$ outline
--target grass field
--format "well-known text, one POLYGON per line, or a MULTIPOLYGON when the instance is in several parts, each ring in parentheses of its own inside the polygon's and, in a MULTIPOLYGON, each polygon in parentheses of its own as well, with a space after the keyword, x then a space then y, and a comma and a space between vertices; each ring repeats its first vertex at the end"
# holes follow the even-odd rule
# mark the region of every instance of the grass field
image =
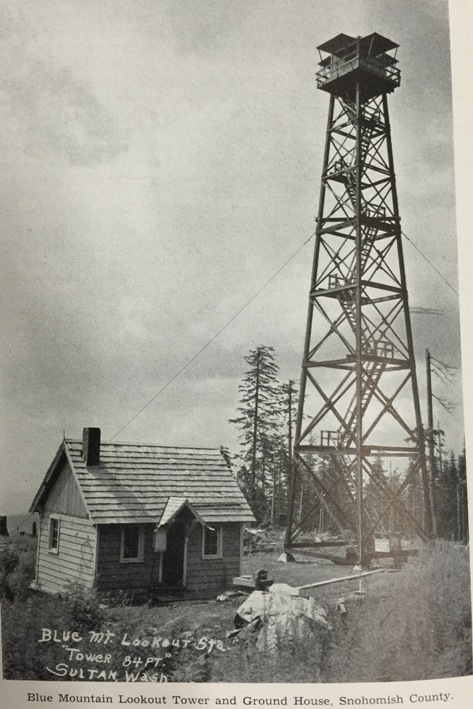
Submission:
POLYGON ((326 632, 315 629, 309 641, 292 642, 288 636, 270 656, 260 652, 256 646, 257 633, 242 633, 243 637, 229 638, 228 633, 233 630, 235 613, 244 596, 223 601, 180 602, 159 606, 130 606, 121 597, 105 604, 93 594, 74 586, 62 599, 28 592, 27 581, 32 572, 32 554, 27 542, 21 538, 18 564, 10 569, 11 585, 16 598, 4 601, 2 613, 4 676, 10 679, 111 679, 104 671, 115 673, 116 680, 157 681, 165 675, 169 681, 301 682, 382 681, 455 676, 471 674, 471 619, 469 562, 468 551, 452 544, 442 543, 427 546, 400 571, 375 574, 362 579, 364 595, 359 595, 359 576, 351 567, 339 566, 306 553, 296 553, 297 563, 278 563, 278 551, 253 553, 245 557, 243 572, 249 574, 264 568, 275 582, 298 586, 349 576, 349 580, 304 591, 326 610, 331 629, 326 632), (88 662, 96 674, 92 677, 79 671, 87 666, 73 653, 65 656, 64 643, 41 642, 43 629, 76 631, 83 640, 80 647, 90 653, 97 650, 90 639, 90 630, 113 633, 113 651, 106 667, 88 662), (339 597, 346 598, 347 614, 342 617, 337 609, 339 597), (159 660, 153 668, 149 661, 150 654, 159 660))

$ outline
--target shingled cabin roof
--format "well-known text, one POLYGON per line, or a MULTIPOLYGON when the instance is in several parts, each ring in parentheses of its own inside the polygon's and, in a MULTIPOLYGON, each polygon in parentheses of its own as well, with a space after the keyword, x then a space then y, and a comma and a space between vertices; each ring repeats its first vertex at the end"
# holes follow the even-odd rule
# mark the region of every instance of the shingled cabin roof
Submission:
POLYGON ((131 523, 159 523, 171 498, 187 499, 206 523, 233 522, 247 522, 255 520, 251 510, 235 479, 218 449, 157 446, 153 445, 100 443, 100 465, 86 467, 82 453, 82 441, 66 439, 62 444, 30 509, 38 509, 49 491, 58 462, 66 454, 91 520, 94 524, 131 523))

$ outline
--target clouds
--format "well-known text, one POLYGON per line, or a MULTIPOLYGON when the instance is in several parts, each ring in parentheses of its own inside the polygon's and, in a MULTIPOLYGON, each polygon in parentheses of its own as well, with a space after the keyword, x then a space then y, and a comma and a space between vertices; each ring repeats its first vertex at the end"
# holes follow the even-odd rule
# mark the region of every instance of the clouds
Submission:
POLYGON ((114 127, 112 116, 100 104, 96 96, 79 82, 70 69, 51 71, 45 63, 37 63, 31 65, 19 81, 3 83, 3 91, 9 95, 11 112, 18 123, 18 130, 22 135, 25 153, 37 158, 50 159, 51 155, 67 160, 70 165, 87 166, 110 161, 125 149, 114 127))
MULTIPOLYGON (((390 100, 396 168, 405 231, 455 279, 454 220, 448 38, 445 4, 356 0, 217 2, 97 0, 42 0, 28 5, 12 0, 3 6, 4 52, 0 80, 4 170, 0 183, 3 330, 1 338, 5 407, 9 414, 4 427, 3 457, 12 476, 29 469, 29 480, 13 498, 19 512, 24 509, 51 458, 63 428, 71 435, 79 435, 84 425, 101 425, 106 439, 111 436, 225 325, 313 231, 326 121, 327 97, 315 89, 316 45, 339 32, 366 34, 376 30, 399 42, 403 84, 390 100)), ((232 444, 236 436, 226 421, 233 412, 246 352, 261 343, 272 344, 280 354, 281 377, 298 378, 313 246, 308 245, 222 334, 123 434, 124 439, 200 445, 232 444)), ((420 257, 405 244, 411 303, 444 308, 443 322, 415 321, 416 344, 421 358, 426 345, 441 359, 458 362, 457 303, 420 257)))
MULTIPOLYGON (((96 91, 79 78, 73 65, 64 65, 64 60, 39 42, 32 20, 17 7, 9 14, 5 5, 3 11, 4 26, 9 32, 2 51, 3 69, 0 79, 4 122, 8 124, 10 137, 14 136, 16 148, 24 151, 27 156, 44 161, 63 161, 72 166, 90 166, 110 161, 126 148, 111 112, 100 100, 96 91)), ((10 9, 16 4, 10 3, 10 9)))

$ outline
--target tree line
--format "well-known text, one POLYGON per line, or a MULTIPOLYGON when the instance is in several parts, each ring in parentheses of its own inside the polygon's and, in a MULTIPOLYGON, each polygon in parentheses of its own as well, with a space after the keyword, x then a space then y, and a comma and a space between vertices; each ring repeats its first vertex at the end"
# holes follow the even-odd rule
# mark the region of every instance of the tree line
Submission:
MULTIPOLYGON (((247 367, 238 388, 239 400, 236 416, 229 420, 238 429, 239 451, 233 455, 227 448, 222 450, 239 483, 259 523, 276 528, 283 528, 287 521, 293 443, 298 401, 298 381, 280 381, 276 352, 272 346, 260 345, 249 352, 244 358, 247 367)), ((434 508, 437 524, 437 537, 465 541, 468 537, 468 524, 466 482, 466 461, 465 448, 459 453, 447 452, 442 432, 435 432, 436 443, 432 471, 434 508)), ((295 491, 294 515, 297 521, 303 520, 307 512, 314 507, 317 499, 310 485, 299 479, 295 491)), ((308 531, 331 531, 331 521, 320 504, 318 512, 307 519, 308 531)), ((407 490, 408 504, 418 517, 422 515, 423 493, 419 483, 413 482, 407 490)), ((381 458, 374 463, 395 488, 400 486, 405 475, 393 469, 385 470, 381 458)), ((363 492, 383 509, 385 503, 379 490, 368 481, 363 492)), ((410 533, 402 519, 397 519, 393 509, 390 525, 405 535, 410 533)), ((318 475, 322 480, 331 462, 327 459, 318 461, 318 475)))

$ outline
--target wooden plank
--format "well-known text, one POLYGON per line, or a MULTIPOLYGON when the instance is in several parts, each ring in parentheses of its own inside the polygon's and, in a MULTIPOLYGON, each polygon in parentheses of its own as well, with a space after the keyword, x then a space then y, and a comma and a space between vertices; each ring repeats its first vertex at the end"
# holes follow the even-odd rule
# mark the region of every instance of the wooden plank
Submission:
MULTIPOLYGON (((65 533, 60 533, 59 542, 59 549, 64 548, 74 549, 72 548, 80 549, 85 546, 89 546, 93 549, 95 549, 95 540, 94 536, 77 536, 65 533)), ((40 548, 46 551, 49 549, 49 544, 47 540, 41 540, 40 548)))
POLYGON ((58 555, 51 553, 47 548, 41 547, 41 559, 45 554, 45 558, 50 558, 64 559, 76 564, 81 563, 89 563, 90 558, 90 563, 94 563, 95 557, 93 548, 87 551, 79 551, 74 548, 60 548, 58 555))
POLYGON ((106 570, 99 572, 98 579, 101 583, 106 582, 116 582, 127 586, 130 584, 138 584, 140 585, 148 583, 150 576, 150 571, 149 567, 143 568, 143 564, 141 570, 135 570, 134 574, 129 567, 120 569, 121 573, 116 573, 111 570, 106 570))
POLYGON ((215 574, 219 574, 224 570, 225 566, 223 560, 219 560, 211 564, 207 563, 207 560, 202 560, 202 563, 188 564, 188 573, 194 576, 198 575, 203 577, 215 574))
MULTIPOLYGON (((59 539, 59 544, 58 551, 60 552, 66 550, 73 550, 75 549, 79 551, 87 546, 95 552, 95 545, 93 537, 87 538, 79 538, 73 537, 64 534, 59 539)), ((40 548, 46 552, 50 549, 48 543, 42 542, 40 548)))
POLYGON ((76 566, 80 565, 87 568, 95 565, 95 555, 91 549, 86 552, 82 552, 78 553, 76 550, 60 549, 59 554, 56 555, 47 550, 43 549, 41 551, 41 559, 57 559, 59 564, 64 562, 66 564, 73 564, 76 566))
POLYGON ((44 512, 53 511, 59 513, 64 513, 87 518, 87 512, 85 508, 81 497, 80 492, 74 479, 68 463, 65 462, 60 469, 45 500, 44 512))
POLYGON ((61 579, 70 579, 85 585, 90 586, 94 579, 92 574, 85 573, 83 570, 77 567, 67 567, 63 565, 59 566, 43 566, 39 579, 40 583, 43 578, 50 576, 61 579))
POLYGON ((59 556, 47 552, 40 555, 41 564, 41 568, 46 567, 54 566, 58 568, 62 567, 76 569, 81 569, 81 572, 93 575, 94 559, 92 555, 88 558, 84 557, 79 557, 66 554, 59 556))
POLYGON ((39 583, 42 585, 44 581, 48 579, 53 581, 58 584, 61 584, 63 589, 64 589, 68 581, 73 581, 86 582, 82 585, 89 586, 91 585, 87 583, 87 579, 81 575, 77 574, 73 574, 68 571, 63 571, 52 568, 43 569, 43 570, 39 578, 39 583))
MULTIPOLYGON (((95 541, 94 537, 76 537, 72 535, 64 534, 60 534, 58 551, 60 552, 66 550, 72 550, 76 549, 78 552, 85 547, 90 547, 93 551, 95 556, 95 541)), ((42 541, 40 548, 46 552, 49 550, 49 543, 46 541, 42 541)))
POLYGON ((67 579, 76 580, 67 572, 61 572, 61 570, 56 569, 47 567, 49 568, 44 568, 40 576, 39 581, 41 583, 48 579, 52 582, 64 585, 67 579))
POLYGON ((335 583, 346 581, 351 581, 355 580, 378 573, 382 573, 388 571, 388 569, 378 569, 370 571, 361 573, 357 573, 347 576, 325 580, 314 583, 301 586, 295 588, 299 591, 323 586, 335 583))
POLYGON ((146 574, 140 575, 105 575, 101 573, 97 576, 96 585, 99 590, 113 590, 118 589, 126 591, 140 589, 143 593, 147 594, 150 584, 150 572, 146 574))
MULTIPOLYGON (((67 523, 70 528, 80 530, 94 530, 94 526, 92 522, 88 519, 80 518, 62 513, 57 513, 60 516, 62 524, 67 523)), ((42 526, 46 529, 49 525, 49 520, 52 515, 57 512, 49 511, 49 514, 45 514, 43 518, 42 526)))
POLYGON ((54 554, 47 550, 41 549, 41 559, 46 563, 54 563, 58 565, 65 564, 73 565, 76 567, 80 565, 88 567, 90 564, 94 564, 94 557, 93 550, 90 549, 86 552, 80 553, 76 553, 75 550, 60 550, 58 554, 54 554))
POLYGON ((100 573, 96 580, 96 585, 99 590, 105 590, 117 588, 123 589, 125 591, 131 588, 133 589, 140 588, 146 592, 150 585, 150 576, 130 576, 126 577, 116 576, 105 576, 100 573))
MULTIPOLYGON (((60 543, 62 539, 69 540, 73 543, 75 542, 78 544, 87 540, 95 540, 95 531, 91 528, 86 530, 72 529, 68 528, 66 523, 61 523, 59 532, 60 538, 60 543)), ((42 543, 47 547, 49 543, 49 539, 44 539, 42 543)))
POLYGON ((240 561, 239 557, 234 557, 228 558, 230 557, 226 557, 222 560, 227 568, 230 567, 239 567, 239 563, 240 561))
MULTIPOLYGON (((92 540, 88 540, 79 545, 68 542, 64 537, 59 540, 59 547, 57 556, 64 554, 69 554, 78 557, 82 557, 85 555, 95 557, 95 547, 92 540)), ((42 544, 40 548, 42 553, 51 555, 53 552, 49 549, 48 545, 42 544)))
POLYGON ((91 589, 93 585, 86 580, 80 581, 79 579, 71 578, 72 579, 62 578, 56 579, 49 577, 41 579, 38 585, 41 590, 45 590, 54 593, 65 594, 68 590, 71 584, 75 583, 80 584, 83 589, 91 589))
POLYGON ((88 545, 83 548, 78 549, 75 547, 60 545, 58 554, 54 554, 46 547, 42 546, 40 552, 41 556, 47 558, 52 557, 61 559, 64 558, 74 562, 75 563, 81 563, 95 562, 95 550, 92 545, 88 545))
POLYGON ((37 584, 40 590, 55 593, 59 593, 64 591, 64 584, 61 582, 53 581, 50 579, 45 579, 37 584))

